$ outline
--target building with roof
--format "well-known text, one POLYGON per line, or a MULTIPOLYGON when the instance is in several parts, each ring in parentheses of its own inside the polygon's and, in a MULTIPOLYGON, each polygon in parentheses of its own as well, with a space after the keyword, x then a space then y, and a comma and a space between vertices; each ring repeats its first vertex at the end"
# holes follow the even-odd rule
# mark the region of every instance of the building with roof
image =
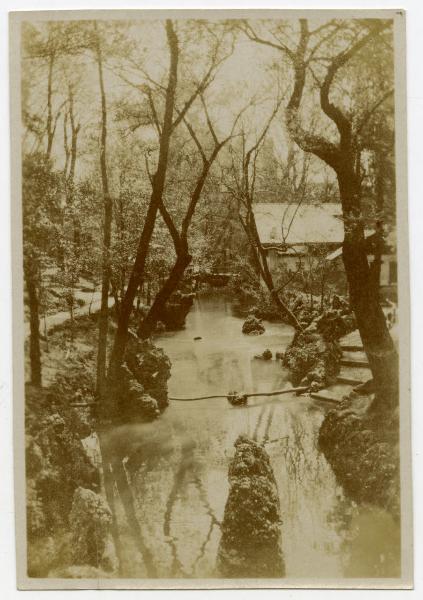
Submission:
MULTIPOLYGON (((273 274, 283 265, 288 271, 296 272, 300 260, 312 265, 312 258, 326 261, 331 280, 339 292, 346 292, 347 284, 342 259, 342 245, 344 237, 344 228, 341 205, 337 203, 303 204, 292 203, 258 203, 253 205, 254 216, 260 241, 267 253, 269 268, 273 274)), ((382 287, 396 286, 396 262, 395 241, 391 239, 383 244, 380 283, 382 287)), ((365 233, 368 248, 369 262, 373 260, 376 250, 376 230, 367 229, 365 233)))

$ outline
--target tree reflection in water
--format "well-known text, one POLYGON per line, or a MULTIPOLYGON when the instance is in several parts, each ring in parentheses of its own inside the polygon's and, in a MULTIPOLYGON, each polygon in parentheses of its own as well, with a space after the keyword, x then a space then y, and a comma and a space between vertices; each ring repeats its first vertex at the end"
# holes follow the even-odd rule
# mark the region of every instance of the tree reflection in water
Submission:
MULTIPOLYGON (((191 410, 189 420, 184 409, 176 409, 154 424, 129 426, 113 432, 115 462, 119 456, 131 494, 125 492, 124 480, 120 479, 120 491, 115 488, 117 515, 121 536, 124 540, 124 576, 148 576, 154 563, 158 577, 215 577, 215 559, 220 536, 220 525, 228 492, 227 469, 236 436, 248 430, 268 451, 278 486, 282 511, 282 540, 287 576, 340 576, 368 571, 368 567, 360 559, 360 545, 366 528, 363 514, 354 516, 354 508, 344 496, 329 466, 317 447, 317 431, 323 416, 320 409, 297 397, 289 402, 260 402, 245 409, 232 409, 223 404, 208 410, 191 410), (134 561, 129 548, 138 549, 143 561, 134 561), (129 541, 131 536, 141 538, 142 544, 129 541), (139 527, 134 526, 134 514, 139 527)), ((388 523, 392 531, 392 550, 378 549, 378 542, 366 553, 375 555, 369 559, 373 576, 392 569, 398 558, 395 554, 395 526, 388 523)), ((376 522, 388 524, 383 514, 376 522)))
MULTIPOLYGON (((159 577, 214 577, 221 522, 228 493, 228 465, 234 450, 234 442, 240 434, 246 434, 263 444, 269 455, 279 490, 282 518, 282 543, 287 577, 342 577, 348 573, 367 573, 367 566, 360 563, 360 538, 365 518, 350 518, 351 503, 345 499, 329 465, 317 447, 318 431, 325 411, 302 397, 284 397, 271 399, 255 398, 244 408, 233 408, 224 400, 171 404, 159 420, 150 424, 136 424, 114 429, 107 434, 115 457, 122 461, 131 493, 126 495, 126 503, 132 501, 141 536, 159 577)), ((161 343, 172 361, 172 377, 169 384, 173 396, 193 396, 195 391, 210 392, 237 384, 236 389, 269 391, 286 385, 286 376, 278 361, 259 361, 252 357, 267 347, 273 351, 282 349, 292 336, 290 331, 281 333, 281 325, 268 324, 265 334, 253 339, 242 335, 240 321, 212 301, 198 306, 188 317, 186 330, 162 338, 161 343), (193 335, 201 335, 205 344, 193 342, 193 335)), ((145 559, 133 558, 139 555, 115 487, 116 510, 124 553, 124 577, 148 577, 145 559)), ((395 561, 393 554, 379 548, 381 535, 367 552, 373 552, 378 560, 371 560, 375 577, 381 570, 380 565, 392 565, 395 561)), ((392 545, 396 537, 392 526, 392 545)))

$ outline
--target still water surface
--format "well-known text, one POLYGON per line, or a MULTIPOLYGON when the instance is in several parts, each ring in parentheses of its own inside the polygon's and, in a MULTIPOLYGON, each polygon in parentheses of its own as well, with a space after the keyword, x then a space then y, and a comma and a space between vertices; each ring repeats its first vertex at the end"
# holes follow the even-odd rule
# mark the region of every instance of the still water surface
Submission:
MULTIPOLYGON (((399 575, 399 528, 384 511, 368 507, 358 507, 346 499, 327 462, 317 447, 318 431, 326 409, 310 400, 287 394, 276 398, 250 398, 248 407, 231 407, 225 399, 190 402, 172 402, 156 423, 123 427, 113 431, 113 437, 125 460, 138 520, 142 525, 143 542, 150 553, 159 577, 214 577, 221 522, 228 493, 227 470, 238 434, 247 434, 265 445, 277 480, 282 514, 282 541, 287 578, 395 577, 399 575)), ((164 334, 156 338, 156 344, 164 349, 173 364, 168 394, 172 397, 189 397, 240 391, 270 391, 288 386, 287 373, 276 360, 264 361, 253 357, 268 347, 273 353, 284 350, 292 338, 293 330, 287 325, 265 323, 266 333, 260 336, 246 336, 241 333, 242 320, 233 315, 230 303, 217 295, 198 297, 182 331, 164 334)), ((146 575, 144 562, 133 558, 137 554, 128 544, 125 550, 131 558, 126 576, 141 577, 146 575)))

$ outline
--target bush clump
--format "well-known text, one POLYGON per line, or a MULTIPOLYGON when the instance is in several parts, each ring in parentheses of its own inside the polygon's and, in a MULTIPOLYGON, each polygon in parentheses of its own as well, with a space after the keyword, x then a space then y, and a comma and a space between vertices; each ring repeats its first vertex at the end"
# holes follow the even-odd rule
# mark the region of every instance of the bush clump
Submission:
POLYGON ((155 346, 151 340, 138 340, 132 339, 128 346, 125 356, 125 361, 128 368, 136 380, 147 394, 156 400, 159 410, 162 411, 168 406, 168 395, 167 382, 170 377, 171 371, 171 363, 168 357, 162 349, 155 346))
POLYGON ((314 390, 321 389, 334 382, 339 371, 342 352, 339 345, 336 341, 327 341, 319 334, 308 333, 304 332, 296 335, 293 341, 287 349, 282 359, 283 365, 290 370, 292 381, 294 385, 310 385, 314 390))
POLYGON ((314 392, 334 383, 339 372, 342 353, 338 340, 343 336, 356 329, 355 319, 346 301, 338 296, 334 296, 332 300, 332 307, 315 317, 303 331, 297 333, 283 356, 283 363, 290 371, 294 385, 309 385, 314 392))
POLYGON ((264 325, 260 319, 253 315, 249 315, 243 324, 242 329, 242 333, 250 335, 260 335, 264 333, 265 329, 264 325))
POLYGON ((377 505, 389 511, 396 519, 400 516, 399 495, 399 422, 397 409, 388 409, 383 412, 372 410, 373 397, 369 396, 360 396, 353 391, 349 398, 344 400, 337 408, 328 412, 319 430, 319 446, 325 455, 340 483, 349 497, 359 503, 365 502, 377 505))

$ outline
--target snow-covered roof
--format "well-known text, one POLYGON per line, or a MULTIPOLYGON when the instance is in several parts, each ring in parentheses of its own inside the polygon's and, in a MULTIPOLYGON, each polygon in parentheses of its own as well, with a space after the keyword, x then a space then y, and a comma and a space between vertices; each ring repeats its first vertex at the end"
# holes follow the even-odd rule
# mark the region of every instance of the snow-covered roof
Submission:
MULTIPOLYGON (((386 235, 384 241, 382 253, 385 255, 388 255, 395 252, 396 244, 396 237, 395 232, 391 232, 386 235)), ((365 232, 365 238, 367 245, 367 250, 368 254, 373 254, 374 250, 374 247, 372 247, 372 239, 374 239, 375 231, 366 229, 365 232)), ((326 256, 326 260, 330 261, 334 260, 342 255, 342 246, 341 246, 330 253, 326 256)))
POLYGON ((299 206, 295 203, 258 203, 253 205, 253 210, 260 239, 262 244, 288 244, 343 243, 344 231, 342 218, 342 209, 340 203, 326 203, 313 205, 305 204, 299 206))

